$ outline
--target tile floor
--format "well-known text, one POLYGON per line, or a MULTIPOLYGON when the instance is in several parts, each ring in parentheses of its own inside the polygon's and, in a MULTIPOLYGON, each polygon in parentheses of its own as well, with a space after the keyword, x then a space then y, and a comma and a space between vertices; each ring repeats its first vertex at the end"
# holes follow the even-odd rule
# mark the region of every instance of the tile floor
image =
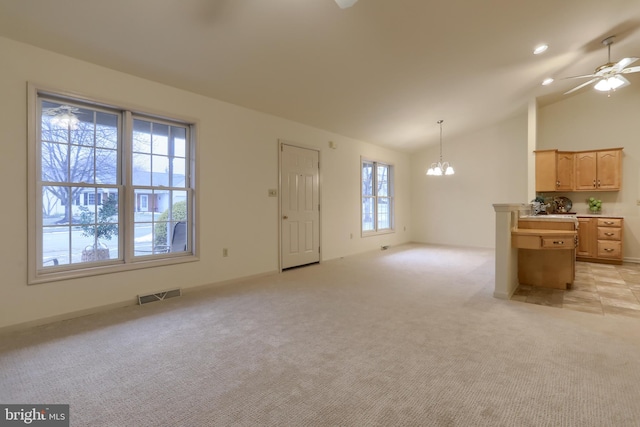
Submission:
POLYGON ((580 262, 576 262, 576 276, 573 286, 567 290, 550 289, 525 285, 520 285, 512 297, 512 300, 585 312, 606 316, 611 315, 619 315, 640 318, 640 264, 632 264, 614 265, 580 262))

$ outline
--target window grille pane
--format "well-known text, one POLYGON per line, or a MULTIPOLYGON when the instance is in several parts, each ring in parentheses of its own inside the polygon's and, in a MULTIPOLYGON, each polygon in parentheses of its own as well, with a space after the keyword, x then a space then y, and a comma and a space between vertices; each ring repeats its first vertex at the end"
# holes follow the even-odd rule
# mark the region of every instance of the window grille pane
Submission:
POLYGON ((133 152, 140 153, 144 153, 151 154, 151 122, 135 119, 133 122, 134 131, 133 132, 133 152))
POLYGON ((118 148, 118 141, 119 137, 118 128, 118 115, 104 112, 96 112, 96 146, 103 148, 112 149, 114 150, 118 148))
POLYGON ((152 155, 152 186, 169 186, 169 162, 167 156, 152 155))
POLYGON ((375 230, 375 226, 374 221, 375 217, 374 204, 374 197, 363 197, 362 204, 363 204, 362 209, 362 227, 363 231, 371 231, 375 230))
POLYGON ((371 163, 363 162, 362 167, 362 196, 374 196, 373 189, 374 182, 373 171, 373 164, 371 163))
POLYGON ((43 182, 65 182, 69 180, 68 158, 69 154, 69 148, 68 144, 55 143, 43 141, 41 145, 41 176, 43 182))
POLYGON ((95 153, 95 162, 96 174, 95 181, 99 184, 117 184, 118 175, 117 154, 116 150, 96 148, 95 153))
POLYGON ((388 173, 389 167, 385 165, 378 165, 376 169, 377 169, 377 190, 376 195, 381 197, 385 197, 389 195, 389 190, 388 173))
POLYGON ((387 198, 378 198, 377 211, 378 226, 378 230, 391 228, 390 225, 390 200, 387 198))
POLYGON ((132 154, 132 177, 133 185, 140 186, 147 186, 151 185, 151 155, 136 153, 132 154))
POLYGON ((180 187, 184 188, 187 187, 186 175, 186 159, 182 158, 173 158, 172 164, 171 187, 180 187))
POLYGON ((71 230, 69 226, 56 226, 54 221, 53 225, 49 225, 49 221, 45 221, 45 226, 43 227, 42 240, 42 248, 41 267, 53 267, 70 263, 70 236, 71 230))

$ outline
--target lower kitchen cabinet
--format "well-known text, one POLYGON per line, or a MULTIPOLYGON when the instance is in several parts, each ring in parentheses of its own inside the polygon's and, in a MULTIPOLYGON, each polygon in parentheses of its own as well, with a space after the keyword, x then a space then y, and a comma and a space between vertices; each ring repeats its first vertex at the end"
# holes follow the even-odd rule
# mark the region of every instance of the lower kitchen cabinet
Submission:
POLYGON ((621 264, 623 260, 623 219, 611 217, 579 217, 578 240, 578 246, 576 254, 578 261, 598 262, 616 264, 621 264))

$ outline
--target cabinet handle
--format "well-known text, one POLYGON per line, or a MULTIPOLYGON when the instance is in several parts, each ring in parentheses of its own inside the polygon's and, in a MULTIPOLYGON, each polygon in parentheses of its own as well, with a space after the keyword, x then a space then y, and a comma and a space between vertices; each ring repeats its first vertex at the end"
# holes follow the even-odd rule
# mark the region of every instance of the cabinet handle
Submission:
POLYGON ((594 178, 593 182, 593 186, 595 189, 596 185, 596 181, 594 178))
POLYGON ((607 236, 613 236, 614 234, 615 233, 608 232, 607 233, 603 233, 607 236))
POLYGON ((564 243, 564 241, 553 241, 553 244, 556 245, 563 245, 564 243))
POLYGON ((601 185, 600 180, 598 180, 598 182, 597 186, 600 187, 601 185))
POLYGON ((605 221, 604 223, 607 225, 612 225, 615 223, 611 221, 605 221))
POLYGON ((604 251, 608 252, 612 252, 615 250, 611 248, 604 248, 604 251))
POLYGON ((560 180, 556 181, 556 187, 559 187, 560 185, 560 181, 558 181, 560 180))

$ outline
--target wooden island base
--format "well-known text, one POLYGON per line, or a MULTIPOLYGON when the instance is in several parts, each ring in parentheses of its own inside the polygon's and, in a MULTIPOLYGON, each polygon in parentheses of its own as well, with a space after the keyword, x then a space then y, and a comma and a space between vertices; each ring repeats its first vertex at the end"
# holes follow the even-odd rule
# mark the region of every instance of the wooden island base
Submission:
POLYGON ((557 289, 569 289, 574 281, 574 270, 575 250, 541 250, 519 249, 518 254, 518 284, 557 289))
POLYGON ((575 280, 576 232, 577 219, 569 218, 554 220, 527 217, 529 218, 520 218, 517 228, 512 230, 512 247, 518 249, 518 284, 557 289, 569 289, 575 280))

